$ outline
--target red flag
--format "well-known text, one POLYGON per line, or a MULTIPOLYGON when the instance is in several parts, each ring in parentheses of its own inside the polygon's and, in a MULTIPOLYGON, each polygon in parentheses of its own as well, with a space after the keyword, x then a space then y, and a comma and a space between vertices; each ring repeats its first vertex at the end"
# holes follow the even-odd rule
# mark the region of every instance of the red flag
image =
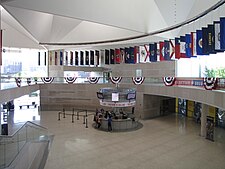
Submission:
POLYGON ((160 56, 160 61, 164 61, 165 60, 164 57, 164 42, 159 42, 159 46, 160 48, 159 52, 160 56))

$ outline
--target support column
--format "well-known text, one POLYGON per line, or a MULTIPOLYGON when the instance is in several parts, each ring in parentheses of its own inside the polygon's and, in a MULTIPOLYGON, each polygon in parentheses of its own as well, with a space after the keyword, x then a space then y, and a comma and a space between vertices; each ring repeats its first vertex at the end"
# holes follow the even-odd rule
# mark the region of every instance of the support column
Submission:
POLYGON ((209 106, 205 104, 202 104, 201 119, 201 131, 200 135, 203 137, 207 136, 206 135, 206 125, 207 117, 209 110, 209 106))

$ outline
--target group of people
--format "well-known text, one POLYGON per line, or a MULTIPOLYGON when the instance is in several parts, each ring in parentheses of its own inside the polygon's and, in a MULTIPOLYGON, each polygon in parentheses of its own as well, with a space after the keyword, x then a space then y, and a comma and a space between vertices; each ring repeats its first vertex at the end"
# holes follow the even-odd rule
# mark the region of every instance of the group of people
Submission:
POLYGON ((104 111, 104 109, 101 109, 100 112, 97 108, 96 111, 96 113, 94 117, 94 121, 96 122, 96 126, 94 127, 99 128, 101 127, 101 119, 103 118, 107 119, 108 123, 108 131, 112 131, 112 113, 107 111, 104 111))

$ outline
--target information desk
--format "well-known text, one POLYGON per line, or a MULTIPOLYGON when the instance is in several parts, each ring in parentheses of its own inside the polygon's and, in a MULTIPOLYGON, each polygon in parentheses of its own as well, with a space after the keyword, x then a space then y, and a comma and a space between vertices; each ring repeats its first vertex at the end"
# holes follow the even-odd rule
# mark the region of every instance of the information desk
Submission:
MULTIPOLYGON (((112 131, 123 131, 130 130, 134 129, 138 127, 138 121, 134 121, 133 119, 129 118, 125 119, 112 119, 112 131)), ((100 129, 103 130, 108 130, 108 120, 104 118, 102 118, 101 121, 101 125, 100 129)))

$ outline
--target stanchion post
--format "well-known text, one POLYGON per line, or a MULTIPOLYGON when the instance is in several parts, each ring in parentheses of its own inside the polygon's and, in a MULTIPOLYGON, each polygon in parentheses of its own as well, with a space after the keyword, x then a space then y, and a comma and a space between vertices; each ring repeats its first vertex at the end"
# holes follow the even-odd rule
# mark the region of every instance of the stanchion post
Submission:
POLYGON ((85 114, 83 117, 83 124, 85 124, 85 114))
POLYGON ((77 112, 77 120, 79 120, 79 112, 77 112))
POLYGON ((58 121, 60 121, 60 113, 62 112, 59 112, 58 115, 58 121))
POLYGON ((86 116, 86 128, 88 128, 88 120, 86 116))
POLYGON ((74 114, 72 114, 72 123, 74 123, 74 114))
POLYGON ((63 118, 65 118, 65 109, 63 107, 63 118))
POLYGON ((73 113, 74 116, 74 107, 72 111, 73 113))

